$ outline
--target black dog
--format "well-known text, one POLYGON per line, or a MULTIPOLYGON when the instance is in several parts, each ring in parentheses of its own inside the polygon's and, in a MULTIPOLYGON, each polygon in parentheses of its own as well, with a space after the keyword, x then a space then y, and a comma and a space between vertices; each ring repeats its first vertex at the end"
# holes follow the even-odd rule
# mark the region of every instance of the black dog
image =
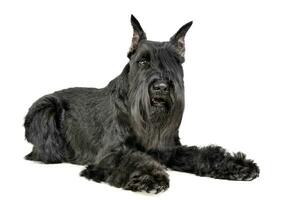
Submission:
POLYGON ((170 186, 166 168, 220 179, 239 180, 251 180, 259 176, 259 169, 253 161, 245 159, 245 155, 241 153, 233 154, 228 153, 222 148, 218 146, 210 146, 202 148, 182 146, 178 134, 184 108, 184 91, 182 62, 184 62, 185 45, 184 40, 186 34, 193 22, 190 22, 181 27, 175 35, 167 42, 156 42, 147 40, 145 33, 135 17, 131 15, 131 21, 134 32, 130 49, 128 53, 129 62, 125 67, 120 75, 113 80, 104 89, 86 88, 72 88, 55 92, 39 99, 31 107, 25 119, 25 135, 27 140, 34 145, 32 152, 27 155, 25 159, 39 161, 46 163, 57 163, 66 162, 89 166, 80 175, 98 182, 106 182, 114 186, 135 191, 159 192, 165 190, 170 186))

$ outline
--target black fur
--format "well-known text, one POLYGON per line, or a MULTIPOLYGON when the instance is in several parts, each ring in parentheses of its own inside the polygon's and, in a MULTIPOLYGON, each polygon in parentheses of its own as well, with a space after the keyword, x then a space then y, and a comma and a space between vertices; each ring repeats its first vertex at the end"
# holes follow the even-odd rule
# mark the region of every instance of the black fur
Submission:
POLYGON ((259 169, 253 161, 245 159, 244 154, 240 153, 232 155, 220 147, 210 146, 202 148, 182 146, 179 139, 178 132, 184 108, 184 89, 182 64, 184 60, 184 53, 185 49, 184 38, 192 22, 186 24, 167 42, 156 42, 147 40, 144 32, 138 21, 132 15, 131 20, 134 31, 131 47, 128 56, 130 60, 120 75, 110 82, 106 87, 101 89, 91 88, 72 88, 55 92, 39 99, 32 105, 25 119, 25 135, 27 140, 34 145, 32 152, 27 155, 25 159, 40 161, 44 163, 57 163, 66 162, 89 166, 80 175, 98 182, 106 182, 114 186, 135 191, 153 191, 158 192, 166 190, 170 185, 166 168, 220 179, 239 180, 251 180, 259 176, 259 169))

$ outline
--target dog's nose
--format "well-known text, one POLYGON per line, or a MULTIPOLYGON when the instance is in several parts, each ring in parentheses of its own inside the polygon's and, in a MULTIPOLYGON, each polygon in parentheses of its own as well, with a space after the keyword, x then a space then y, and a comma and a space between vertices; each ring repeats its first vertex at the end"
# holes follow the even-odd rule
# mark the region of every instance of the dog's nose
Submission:
POLYGON ((168 92, 169 88, 169 86, 167 82, 165 81, 156 81, 153 85, 153 90, 158 91, 164 92, 168 92))

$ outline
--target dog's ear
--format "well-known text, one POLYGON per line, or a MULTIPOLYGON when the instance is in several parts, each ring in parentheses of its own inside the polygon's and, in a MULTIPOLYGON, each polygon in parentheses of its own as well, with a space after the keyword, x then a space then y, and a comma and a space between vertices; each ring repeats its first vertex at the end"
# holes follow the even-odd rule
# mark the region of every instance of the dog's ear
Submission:
POLYGON ((185 36, 187 32, 191 26, 193 22, 191 21, 184 25, 170 38, 170 42, 175 46, 176 50, 176 51, 180 56, 183 59, 182 62, 184 61, 185 47, 185 36))
POLYGON ((132 15, 131 16, 131 24, 133 28, 133 32, 132 43, 127 56, 128 56, 129 59, 132 55, 133 55, 137 48, 139 43, 141 40, 145 40, 146 39, 146 35, 137 19, 132 15))

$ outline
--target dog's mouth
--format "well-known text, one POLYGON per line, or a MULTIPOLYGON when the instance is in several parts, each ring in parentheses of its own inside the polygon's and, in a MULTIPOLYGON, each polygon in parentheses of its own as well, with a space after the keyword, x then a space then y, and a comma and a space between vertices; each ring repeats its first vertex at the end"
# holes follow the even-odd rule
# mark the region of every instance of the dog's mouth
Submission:
POLYGON ((151 104, 152 106, 161 107, 168 106, 169 102, 167 98, 165 97, 161 97, 155 96, 157 97, 151 97, 151 104))

